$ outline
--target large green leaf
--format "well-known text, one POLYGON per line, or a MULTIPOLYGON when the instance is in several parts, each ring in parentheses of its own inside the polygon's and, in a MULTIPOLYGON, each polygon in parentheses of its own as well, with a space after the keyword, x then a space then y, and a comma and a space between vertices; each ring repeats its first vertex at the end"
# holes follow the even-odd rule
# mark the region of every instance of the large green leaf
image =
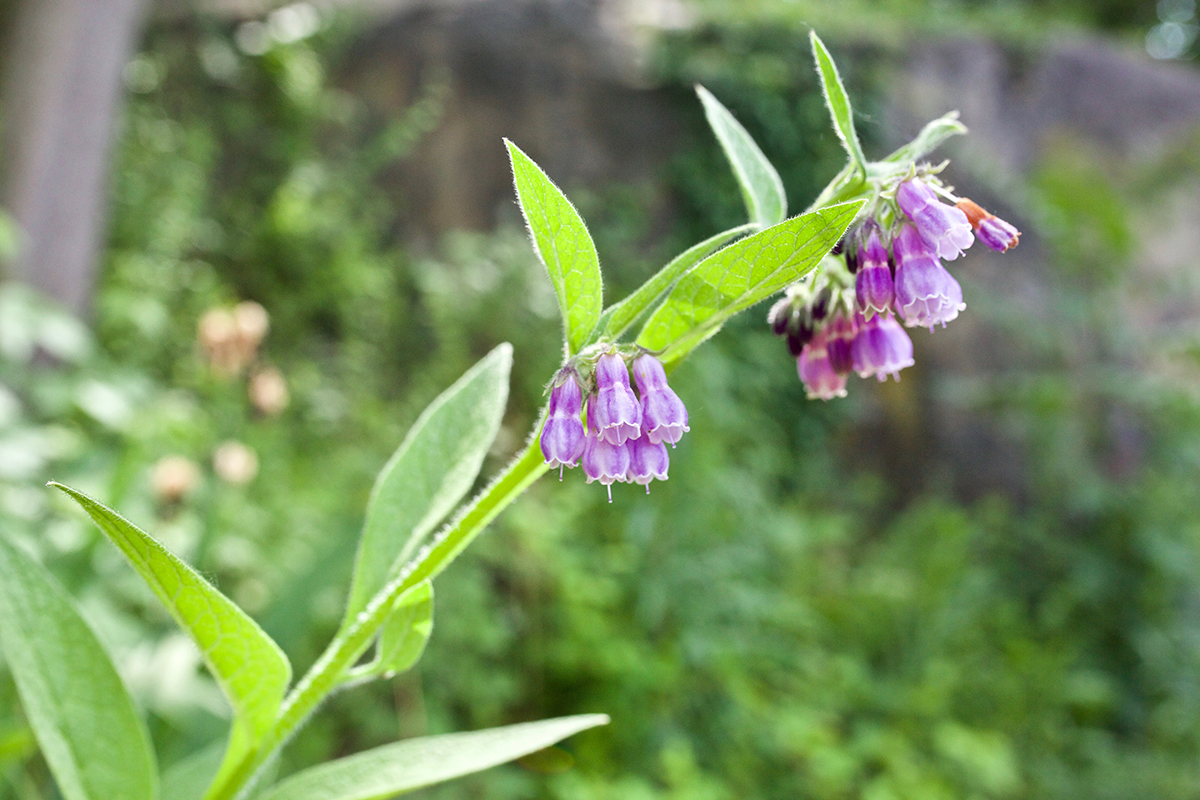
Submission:
POLYGON ((495 348, 427 407, 379 475, 369 501, 343 628, 367 605, 373 595, 398 573, 425 539, 471 488, 500 426, 506 405, 513 350, 507 342, 495 348))
POLYGON ((640 287, 621 301, 605 310, 597 327, 608 339, 615 340, 629 328, 677 280, 697 263, 732 240, 754 230, 757 226, 753 222, 722 232, 694 245, 673 259, 640 287))
POLYGON ((916 137, 909 143, 896 150, 886 158, 885 162, 893 164, 902 164, 915 161, 930 153, 951 137, 968 133, 967 128, 958 120, 959 112, 953 111, 926 124, 916 137))
POLYGON ((0 642, 21 698, 24 711, 63 797, 67 800, 156 800, 158 787, 155 759, 145 725, 100 642, 72 605, 68 596, 40 566, 0 537, 0 642))
POLYGON ((77 502, 124 555, 147 583, 175 620, 195 641, 206 664, 229 699, 234 711, 234 718, 221 775, 235 769, 244 755, 253 749, 274 722, 291 675, 291 667, 286 657, 276 644, 252 619, 189 566, 149 535, 101 503, 69 487, 51 483, 77 502))
POLYGON ((696 85, 696 91, 704 107, 707 119, 722 147, 738 181, 750 221, 764 229, 783 221, 787 215, 787 202, 783 184, 778 174, 749 134, 725 107, 702 86, 696 85))
POLYGON ((857 136, 853 116, 853 110, 835 63, 820 38, 812 31, 810 37, 814 57, 821 80, 823 92, 835 129, 847 152, 864 173, 866 169, 866 160, 857 136))
POLYGON ((647 350, 659 351, 664 362, 676 361, 718 330, 728 318, 779 291, 814 268, 839 239, 854 219, 864 201, 856 201, 822 208, 794 218, 742 240, 710 256, 683 277, 645 324, 636 342, 647 350))
POLYGON ((570 735, 609 722, 606 715, 580 715, 479 731, 415 739, 384 746, 305 770, 283 781, 259 795, 258 800, 381 800, 505 763, 549 746, 570 735))
POLYGON ((410 669, 420 658, 432 633, 433 625, 433 590, 431 581, 424 581, 403 594, 395 603, 395 608, 381 631, 379 643, 378 670, 386 675, 397 674, 410 669))
POLYGON ((564 336, 568 354, 574 354, 585 344, 596 325, 602 309, 602 280, 596 248, 582 218, 564 194, 532 160, 510 141, 504 139, 509 152, 518 198, 536 250, 547 269, 557 297, 564 326, 564 336))

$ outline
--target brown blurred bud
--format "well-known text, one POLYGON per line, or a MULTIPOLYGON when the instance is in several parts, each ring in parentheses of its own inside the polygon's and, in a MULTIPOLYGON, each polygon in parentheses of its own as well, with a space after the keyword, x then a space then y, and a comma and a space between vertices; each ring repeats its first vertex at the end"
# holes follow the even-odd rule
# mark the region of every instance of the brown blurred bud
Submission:
POLYGON ((250 399, 255 408, 264 415, 273 416, 278 414, 286 408, 289 402, 289 393, 286 380, 281 372, 277 368, 267 367, 258 371, 251 377, 248 389, 250 399))
POLYGON ((259 303, 248 301, 238 304, 232 311, 224 309, 211 309, 201 317, 198 327, 198 339, 208 361, 215 371, 227 378, 240 374, 254 360, 258 349, 269 328, 269 315, 259 303))
POLYGON ((247 445, 237 441, 229 441, 220 445, 214 453, 213 458, 213 467, 216 474, 221 480, 234 485, 243 485, 248 483, 256 477, 258 470, 258 460, 255 451, 247 445))
POLYGON ((237 305, 233 311, 233 316, 242 345, 252 351, 256 351, 269 329, 269 315, 263 306, 253 301, 245 301, 237 305))
POLYGON ((151 485, 153 493, 160 503, 169 504, 178 502, 195 489, 200 482, 200 471, 196 464, 189 459, 179 455, 170 455, 162 458, 154 464, 151 474, 151 485))

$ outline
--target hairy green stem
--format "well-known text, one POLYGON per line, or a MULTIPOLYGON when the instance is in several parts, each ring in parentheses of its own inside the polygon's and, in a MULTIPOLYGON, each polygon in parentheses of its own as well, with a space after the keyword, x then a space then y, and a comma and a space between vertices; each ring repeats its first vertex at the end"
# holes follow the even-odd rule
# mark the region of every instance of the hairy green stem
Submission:
POLYGON ((440 573, 472 542, 494 518, 547 470, 536 435, 543 423, 540 419, 525 450, 483 491, 478 495, 390 582, 379 592, 346 630, 333 639, 320 657, 286 697, 274 726, 223 784, 211 786, 204 800, 232 800, 243 796, 253 785, 259 771, 299 728, 330 693, 341 687, 347 672, 370 646, 391 612, 396 598, 415 585, 440 573))

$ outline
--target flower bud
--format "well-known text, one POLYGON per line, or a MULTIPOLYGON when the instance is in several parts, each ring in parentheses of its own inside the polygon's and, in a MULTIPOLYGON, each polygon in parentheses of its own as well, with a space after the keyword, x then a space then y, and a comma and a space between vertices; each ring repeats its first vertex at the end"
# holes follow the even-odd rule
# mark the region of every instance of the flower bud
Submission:
POLYGON ((827 356, 831 367, 837 374, 842 375, 848 374, 852 368, 851 345, 855 335, 855 327, 854 322, 839 311, 828 325, 826 329, 826 346, 827 356))
POLYGON ((252 481, 257 474, 259 465, 257 456, 254 450, 248 446, 238 441, 228 441, 219 446, 213 456, 213 470, 222 481, 234 485, 243 485, 252 481))
POLYGON ((958 208, 963 211, 983 244, 994 251, 1002 253, 1015 246, 1019 243, 1020 231, 1006 221, 997 217, 970 200, 965 198, 956 203, 958 208))
POLYGON ((177 503, 197 488, 201 477, 199 469, 193 461, 181 455, 170 455, 159 459, 152 468, 150 479, 152 491, 160 503, 169 504, 177 503))
POLYGON ((771 327, 773 332, 776 336, 783 336, 787 331, 792 314, 792 302, 790 298, 784 297, 772 305, 767 317, 768 323, 771 327))

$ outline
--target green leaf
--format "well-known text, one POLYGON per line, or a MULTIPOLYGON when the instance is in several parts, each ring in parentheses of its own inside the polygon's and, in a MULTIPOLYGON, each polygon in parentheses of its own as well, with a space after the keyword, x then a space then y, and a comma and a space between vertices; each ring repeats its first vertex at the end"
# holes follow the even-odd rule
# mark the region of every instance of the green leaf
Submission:
POLYGON ((574 716, 472 732, 434 736, 390 744, 302 771, 262 793, 257 800, 381 800, 499 765, 549 746, 577 732, 608 723, 608 716, 595 714, 574 716))
POLYGON ((564 194, 531 159, 506 138, 518 198, 536 251, 547 269, 557 297, 564 326, 564 337, 568 355, 574 354, 586 343, 596 325, 602 309, 602 282, 597 251, 582 218, 564 194))
POLYGON ((823 43, 813 30, 810 35, 813 54, 821 80, 823 92, 837 134, 851 158, 856 162, 860 170, 866 171, 866 160, 856 133, 852 107, 836 66, 823 43))
POLYGON ((273 723, 291 676, 291 667, 285 655, 252 619, 183 561, 170 552, 152 537, 104 505, 73 489, 57 483, 50 483, 75 500, 89 515, 102 531, 121 551, 178 623, 196 643, 206 664, 229 699, 234 711, 234 718, 224 762, 218 775, 233 771, 244 756, 254 748, 273 723))
POLYGON ((366 607, 372 596, 397 574, 444 517, 454 509, 473 484, 500 425, 506 405, 512 358, 512 346, 506 343, 495 348, 427 407, 378 476, 367 509, 343 629, 366 607))
POLYGON ((424 581, 400 596, 380 635, 378 665, 379 671, 386 675, 397 674, 407 671, 419 660, 432 633, 433 625, 433 590, 431 582, 424 581))
POLYGON ((749 134, 725 107, 702 86, 696 85, 696 91, 704 107, 707 119, 722 147, 738 181, 750 221, 763 229, 782 222, 787 217, 787 201, 782 181, 776 171, 749 134))
POLYGON ((659 352, 664 363, 676 361, 717 331, 728 318, 775 293, 813 269, 840 238, 865 201, 855 201, 822 208, 794 218, 742 240, 710 256, 683 277, 646 323, 636 342, 647 350, 659 352))
POLYGON ((895 164, 904 164, 915 161, 930 153, 951 137, 968 133, 967 128, 958 121, 958 111, 952 111, 944 116, 927 123, 918 135, 909 143, 898 149, 886 158, 885 162, 895 164))
POLYGON ((69 597, 40 565, 0 538, 0 642, 17 687, 26 716, 63 797, 67 800, 155 800, 158 791, 155 758, 144 722, 97 637, 75 609, 69 597))
POLYGON ((223 742, 217 742, 207 746, 165 769, 162 778, 162 800, 201 800, 205 790, 221 765, 224 746, 223 742))
POLYGON ((613 341, 622 334, 676 281, 694 265, 730 241, 757 228, 755 224, 749 223, 720 233, 693 246, 676 257, 634 292, 605 311, 597 327, 597 331, 603 330, 603 335, 613 341))

